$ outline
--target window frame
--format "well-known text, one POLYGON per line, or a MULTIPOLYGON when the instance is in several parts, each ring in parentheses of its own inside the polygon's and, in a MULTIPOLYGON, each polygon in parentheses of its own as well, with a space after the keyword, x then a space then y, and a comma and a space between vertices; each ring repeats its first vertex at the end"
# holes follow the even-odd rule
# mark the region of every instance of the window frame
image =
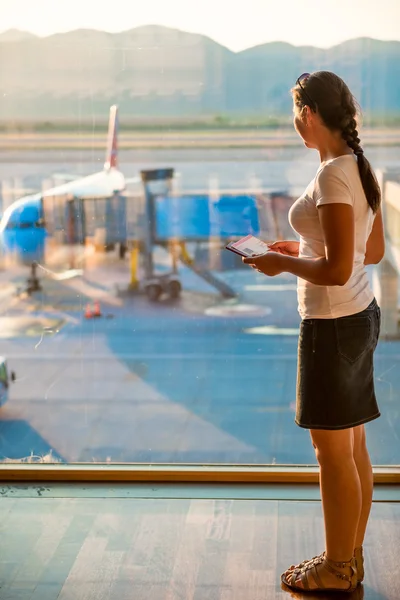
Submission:
MULTIPOLYGON (((240 465, 201 465, 189 464, 181 465, 159 464, 155 465, 133 464, 116 464, 112 465, 104 463, 94 464, 26 464, 4 463, 0 466, 0 482, 7 482, 40 482, 46 481, 67 482, 148 482, 193 483, 289 483, 294 484, 319 483, 319 470, 317 466, 298 466, 292 465, 284 466, 240 465)), ((375 484, 400 484, 400 466, 378 466, 373 469, 375 484)))

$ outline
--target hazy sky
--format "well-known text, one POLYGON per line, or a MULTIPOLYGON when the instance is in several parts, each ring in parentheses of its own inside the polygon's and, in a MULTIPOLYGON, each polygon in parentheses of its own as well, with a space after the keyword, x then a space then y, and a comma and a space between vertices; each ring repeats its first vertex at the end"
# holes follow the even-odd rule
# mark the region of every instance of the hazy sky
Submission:
POLYGON ((160 24, 206 35, 235 51, 270 41, 282 40, 297 45, 313 45, 321 47, 328 47, 350 38, 366 36, 382 39, 400 40, 400 0, 155 0, 0 0, 1 17, 0 30, 15 28, 27 30, 40 35, 44 35, 79 28, 89 28, 110 31, 120 31, 147 24, 160 24))

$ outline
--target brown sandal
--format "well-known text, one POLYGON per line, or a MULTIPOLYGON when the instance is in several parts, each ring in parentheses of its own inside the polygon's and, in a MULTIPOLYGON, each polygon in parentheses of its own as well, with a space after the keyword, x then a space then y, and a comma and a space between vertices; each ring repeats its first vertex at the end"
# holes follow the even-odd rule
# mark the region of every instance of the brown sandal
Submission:
POLYGON ((354 556, 349 562, 335 562, 328 559, 324 554, 309 561, 302 561, 307 563, 298 571, 292 571, 287 579, 285 572, 281 577, 281 581, 287 586, 296 591, 309 592, 344 592, 349 593, 354 591, 358 585, 356 563, 354 556), (336 575, 339 579, 346 580, 349 584, 349 588, 329 588, 325 587, 320 578, 316 566, 322 564, 324 568, 332 574, 336 575), (346 567, 350 567, 352 571, 350 576, 345 574, 337 569, 346 567), (318 586, 317 588, 310 588, 309 580, 310 573, 318 586), (299 574, 301 578, 302 587, 296 585, 296 580, 299 574))
MULTIPOLYGON (((363 546, 354 549, 354 556, 356 563, 357 575, 357 579, 358 583, 362 583, 364 579, 364 567, 363 546)), ((295 572, 297 576, 302 568, 303 568, 308 564, 318 558, 324 558, 325 554, 325 551, 319 555, 309 559, 303 561, 297 565, 293 565, 286 570, 288 571, 295 572)))
POLYGON ((357 576, 358 582, 361 583, 364 579, 364 563, 363 548, 362 546, 355 549, 354 553, 355 563, 356 561, 357 576))

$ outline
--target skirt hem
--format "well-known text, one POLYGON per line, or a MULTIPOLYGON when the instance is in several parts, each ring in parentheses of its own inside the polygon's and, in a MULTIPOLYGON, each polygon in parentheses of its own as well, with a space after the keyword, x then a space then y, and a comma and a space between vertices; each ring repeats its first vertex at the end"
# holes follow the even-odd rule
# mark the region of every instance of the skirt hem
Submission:
POLYGON ((367 423, 380 417, 381 413, 379 412, 371 417, 365 418, 356 423, 345 425, 336 426, 324 425, 313 425, 303 424, 299 422, 295 419, 295 424, 302 428, 308 429, 325 430, 341 430, 350 428, 358 426, 367 423))

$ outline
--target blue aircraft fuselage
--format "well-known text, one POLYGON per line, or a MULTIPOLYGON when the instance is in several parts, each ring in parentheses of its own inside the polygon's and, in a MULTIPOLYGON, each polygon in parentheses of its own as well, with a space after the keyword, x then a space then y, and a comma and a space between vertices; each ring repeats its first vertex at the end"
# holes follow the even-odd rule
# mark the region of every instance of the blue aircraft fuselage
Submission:
POLYGON ((42 202, 40 194, 36 194, 16 201, 6 209, 0 223, 0 253, 7 256, 11 256, 19 262, 25 265, 30 265, 34 262, 43 263, 44 256, 46 232, 44 224, 42 202))

